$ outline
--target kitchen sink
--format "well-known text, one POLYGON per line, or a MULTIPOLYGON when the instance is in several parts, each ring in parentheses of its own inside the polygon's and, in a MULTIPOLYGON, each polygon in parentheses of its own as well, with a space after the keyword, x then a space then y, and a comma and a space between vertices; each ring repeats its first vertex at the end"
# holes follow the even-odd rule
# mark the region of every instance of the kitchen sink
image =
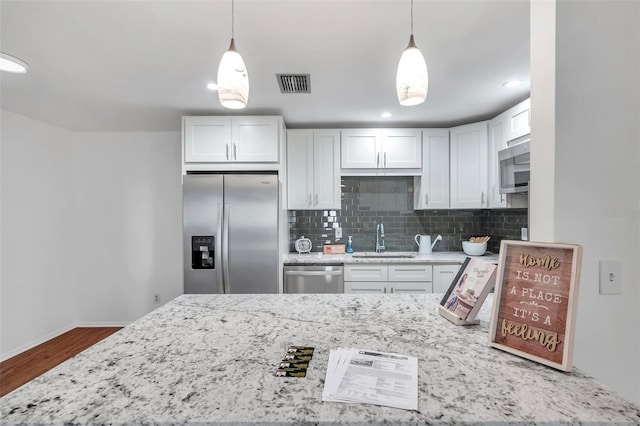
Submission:
POLYGON ((360 255, 356 254, 351 257, 356 258, 378 258, 393 259, 412 258, 416 256, 414 255, 410 255, 390 254, 380 253, 378 254, 362 254, 360 255))

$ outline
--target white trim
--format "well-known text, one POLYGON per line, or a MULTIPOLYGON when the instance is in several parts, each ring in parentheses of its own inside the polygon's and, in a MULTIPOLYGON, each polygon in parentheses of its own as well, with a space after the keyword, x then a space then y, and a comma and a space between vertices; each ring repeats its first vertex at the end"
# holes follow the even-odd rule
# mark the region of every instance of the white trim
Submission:
POLYGON ((8 359, 19 354, 35 347, 62 334, 63 334, 75 328, 72 324, 71 326, 65 327, 60 328, 38 339, 34 340, 15 349, 5 354, 0 357, 0 362, 3 362, 8 359))
POLYGON ((84 327, 91 328, 96 327, 94 328, 103 327, 124 327, 132 323, 134 321, 129 321, 131 322, 85 322, 79 323, 73 328, 84 327))
POLYGON ((13 357, 29 350, 39 345, 57 337, 76 328, 83 327, 124 327, 132 322, 86 322, 84 323, 78 323, 65 327, 60 328, 44 336, 21 346, 5 354, 2 354, 0 358, 0 362, 3 362, 13 357))

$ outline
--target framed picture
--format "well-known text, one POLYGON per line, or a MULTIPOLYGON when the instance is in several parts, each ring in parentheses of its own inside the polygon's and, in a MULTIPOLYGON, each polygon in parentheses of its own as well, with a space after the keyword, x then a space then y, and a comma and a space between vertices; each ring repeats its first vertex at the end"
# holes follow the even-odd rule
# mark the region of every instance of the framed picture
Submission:
POLYGON ((581 246, 577 245, 503 240, 500 247, 497 277, 489 334, 489 342, 490 346, 509 352, 564 371, 570 371, 572 367, 572 354, 577 296, 581 258, 581 246))
POLYGON ((454 323, 461 324, 461 322, 455 321, 456 318, 468 324, 474 320, 477 313, 480 309, 487 295, 493 287, 495 281, 496 265, 483 260, 467 257, 440 303, 439 311, 448 319, 454 318, 454 323))

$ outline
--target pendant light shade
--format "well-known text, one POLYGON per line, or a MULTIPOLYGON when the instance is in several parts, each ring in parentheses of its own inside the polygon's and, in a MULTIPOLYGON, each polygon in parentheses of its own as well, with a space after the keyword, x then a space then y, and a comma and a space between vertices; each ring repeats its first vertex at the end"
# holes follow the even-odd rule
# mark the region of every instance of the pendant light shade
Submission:
POLYGON ((234 38, 234 2, 232 1, 232 29, 231 40, 229 48, 223 55, 219 64, 217 78, 218 94, 219 100, 222 106, 229 109, 242 109, 246 107, 248 103, 249 93, 249 84, 248 73, 244 61, 241 56, 236 50, 234 38))
POLYGON ((411 32, 409 42, 407 47, 402 54, 398 65, 396 77, 396 87, 399 103, 404 106, 411 106, 420 104, 424 102, 426 98, 428 90, 428 72, 425 60, 419 49, 415 45, 413 33, 413 0, 411 2, 411 32))
POLYGON ((241 56, 235 49, 234 39, 232 37, 229 49, 225 52, 220 62, 217 76, 218 94, 219 100, 222 106, 229 109, 242 109, 246 107, 248 103, 249 91, 249 86, 248 73, 244 62, 241 56))
POLYGON ((5 53, 0 52, 0 71, 4 71, 14 73, 26 73, 28 70, 28 65, 20 59, 5 53))

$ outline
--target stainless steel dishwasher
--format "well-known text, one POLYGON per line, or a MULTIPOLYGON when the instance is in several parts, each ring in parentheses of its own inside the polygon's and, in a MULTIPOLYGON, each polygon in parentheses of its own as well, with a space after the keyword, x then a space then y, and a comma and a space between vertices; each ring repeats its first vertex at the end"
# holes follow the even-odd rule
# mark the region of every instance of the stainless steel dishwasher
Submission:
POLYGON ((284 268, 284 293, 344 293, 343 265, 298 264, 295 265, 286 265, 284 268))

